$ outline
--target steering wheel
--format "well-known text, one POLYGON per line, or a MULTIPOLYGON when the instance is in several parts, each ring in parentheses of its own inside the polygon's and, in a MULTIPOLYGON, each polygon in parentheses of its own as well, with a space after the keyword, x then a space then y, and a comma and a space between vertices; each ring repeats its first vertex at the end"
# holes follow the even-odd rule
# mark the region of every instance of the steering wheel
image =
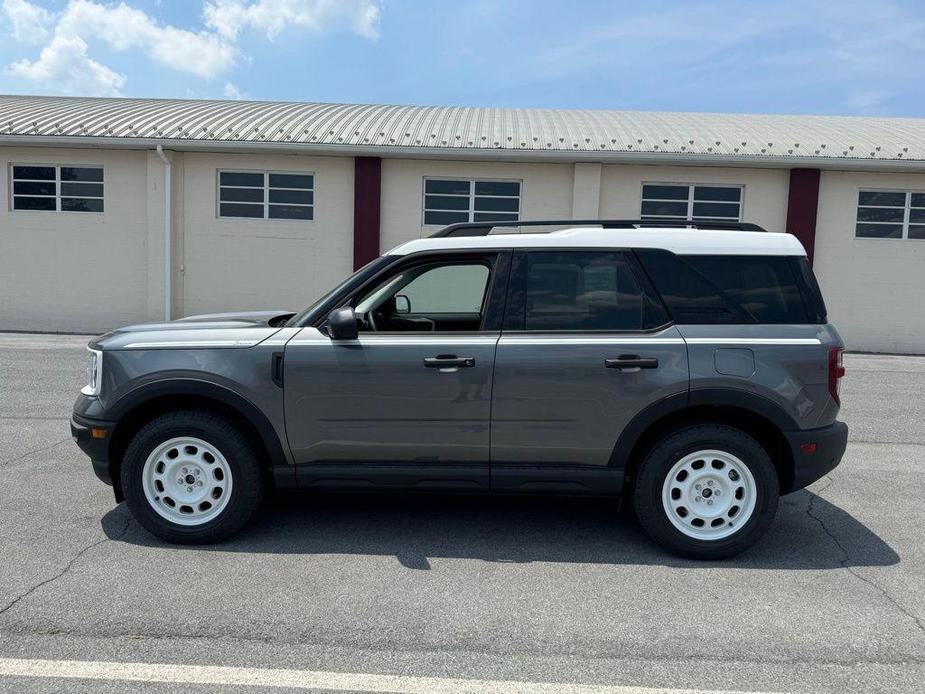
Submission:
POLYGON ((375 310, 371 309, 366 312, 363 318, 363 322, 367 325, 371 332, 378 332, 379 330, 374 317, 375 310))

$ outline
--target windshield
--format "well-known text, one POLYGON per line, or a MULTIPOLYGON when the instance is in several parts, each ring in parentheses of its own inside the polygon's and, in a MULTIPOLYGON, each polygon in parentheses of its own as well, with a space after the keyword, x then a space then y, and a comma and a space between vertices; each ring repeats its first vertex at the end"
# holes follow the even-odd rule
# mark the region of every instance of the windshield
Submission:
POLYGON ((317 313, 332 310, 333 306, 328 307, 327 304, 334 301, 338 296, 363 282, 394 260, 395 256, 380 256, 365 265, 346 278, 334 288, 305 309, 294 316, 286 323, 286 327, 292 327, 303 326, 312 321, 317 313))

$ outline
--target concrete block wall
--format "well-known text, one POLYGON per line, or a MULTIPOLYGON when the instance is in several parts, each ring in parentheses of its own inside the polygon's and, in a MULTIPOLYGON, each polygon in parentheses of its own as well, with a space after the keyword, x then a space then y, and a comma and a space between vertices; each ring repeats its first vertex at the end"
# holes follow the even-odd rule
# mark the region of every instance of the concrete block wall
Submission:
POLYGON ((438 230, 441 226, 424 226, 422 214, 424 177, 507 179, 521 181, 521 218, 571 218, 574 177, 572 164, 521 163, 399 159, 384 159, 382 165, 381 221, 380 248, 383 252, 409 240, 428 236, 438 230))
POLYGON ((182 315, 238 310, 282 309, 301 310, 352 272, 353 162, 352 157, 310 157, 293 155, 188 153, 183 154, 183 184, 182 254, 183 296, 179 311, 182 315), (314 175, 315 203, 314 220, 237 219, 219 218, 217 214, 217 171, 242 170, 309 173, 314 175))
POLYGON ((145 152, 96 149, 22 148, 0 147, 1 168, 0 191, 4 204, 0 205, 0 329, 72 332, 96 332, 144 320, 148 317, 148 176, 145 152), (48 164, 104 167, 104 213, 34 211, 12 211, 10 169, 13 164, 48 164))
POLYGON ((826 300, 830 321, 836 326, 849 348, 855 350, 925 354, 925 239, 875 239, 855 237, 858 192, 862 189, 925 191, 925 174, 869 173, 823 171, 821 175, 814 269, 826 300))
MULTIPOLYGON (((4 147, 0 149, 0 194, 8 202, 0 207, 0 330, 99 332, 132 323, 164 317, 164 165, 153 150, 4 147), (105 176, 105 210, 102 214, 11 211, 10 168, 13 164, 103 165, 105 176)), ((173 317, 219 311, 273 308, 300 310, 344 278, 353 270, 354 158, 273 154, 167 152, 172 161, 172 251, 173 317), (315 177, 315 217, 314 221, 221 219, 217 214, 217 174, 221 169, 311 172, 315 177)), ((743 219, 780 232, 786 228, 789 170, 734 167, 492 162, 387 158, 381 161, 381 253, 407 240, 432 234, 437 228, 422 225, 423 180, 428 176, 520 180, 522 218, 638 217, 643 182, 744 184, 743 219)), ((925 191, 925 173, 821 172, 814 264, 833 321, 852 350, 925 353, 925 311, 921 306, 925 286, 925 240, 857 239, 854 234, 858 190, 867 189, 925 191)))

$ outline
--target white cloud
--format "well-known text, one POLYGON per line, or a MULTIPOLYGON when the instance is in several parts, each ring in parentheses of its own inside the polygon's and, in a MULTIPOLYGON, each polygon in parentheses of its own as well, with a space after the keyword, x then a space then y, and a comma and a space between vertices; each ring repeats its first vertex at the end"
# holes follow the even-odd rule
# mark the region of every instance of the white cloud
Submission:
POLYGON ((24 0, 3 0, 3 11, 12 26, 12 38, 18 42, 41 43, 47 38, 52 21, 51 13, 44 9, 24 0))
POLYGON ((223 91, 223 96, 228 99, 237 100, 245 100, 251 98, 233 83, 229 81, 224 84, 223 91))
POLYGON ((80 37, 56 35, 42 50, 38 59, 31 62, 25 59, 12 63, 8 69, 10 73, 40 85, 47 85, 65 93, 85 94, 99 96, 116 96, 126 81, 125 76, 90 58, 87 54, 87 44, 80 37))
POLYGON ((176 70, 190 72, 202 77, 214 77, 234 65, 235 47, 211 32, 193 32, 171 26, 161 26, 142 11, 131 7, 123 3, 113 6, 104 5, 90 0, 71 0, 60 19, 56 29, 56 35, 71 35, 99 39, 119 51, 139 49, 161 64, 176 70))
POLYGON ((18 40, 36 39, 40 42, 48 41, 34 60, 24 58, 9 65, 7 71, 46 89, 58 92, 97 95, 117 95, 126 82, 126 77, 89 56, 89 42, 99 42, 118 52, 140 51, 160 65, 208 80, 228 72, 242 56, 237 45, 238 34, 247 27, 254 27, 272 39, 288 26, 306 27, 316 31, 347 30, 369 38, 378 38, 379 0, 257 0, 253 2, 238 0, 207 0, 203 10, 206 28, 198 32, 160 23, 143 11, 126 3, 106 4, 92 0, 70 0, 61 12, 54 13, 27 0, 3 0, 3 9, 12 27, 12 36, 18 40))
MULTIPOLYGON (((35 60, 22 59, 11 64, 8 69, 12 74, 23 77, 40 86, 62 92, 101 95, 117 95, 126 82, 125 76, 90 58, 87 40, 97 40, 118 51, 140 50, 157 62, 169 68, 207 78, 216 77, 235 63, 236 47, 213 32, 193 32, 171 26, 162 26, 142 11, 121 3, 117 5, 105 5, 89 0, 72 0, 57 17, 53 37, 35 60)), ((46 11, 22 0, 16 0, 21 16, 45 12, 47 21, 52 18, 46 11), (21 5, 29 5, 31 9, 22 9, 21 5)))
POLYGON ((250 27, 263 32, 271 39, 290 26, 306 27, 316 31, 345 28, 359 35, 373 39, 379 36, 380 5, 378 0, 256 0, 252 2, 241 0, 209 0, 203 9, 206 23, 224 37, 235 39, 243 29, 250 27))

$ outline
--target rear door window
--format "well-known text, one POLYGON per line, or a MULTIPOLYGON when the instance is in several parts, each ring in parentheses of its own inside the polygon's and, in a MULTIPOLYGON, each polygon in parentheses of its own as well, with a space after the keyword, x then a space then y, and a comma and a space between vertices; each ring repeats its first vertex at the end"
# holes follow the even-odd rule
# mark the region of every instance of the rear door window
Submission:
POLYGON ((632 256, 620 251, 531 251, 520 257, 516 282, 522 283, 520 292, 514 292, 514 312, 525 331, 638 331, 667 322, 667 318, 646 292, 642 279, 635 270, 632 256))
POLYGON ((795 271, 791 258, 784 256, 691 255, 681 256, 661 250, 641 249, 638 255, 676 323, 711 323, 744 324, 752 323, 795 324, 818 321, 817 311, 808 312, 800 288, 805 282, 795 271))

